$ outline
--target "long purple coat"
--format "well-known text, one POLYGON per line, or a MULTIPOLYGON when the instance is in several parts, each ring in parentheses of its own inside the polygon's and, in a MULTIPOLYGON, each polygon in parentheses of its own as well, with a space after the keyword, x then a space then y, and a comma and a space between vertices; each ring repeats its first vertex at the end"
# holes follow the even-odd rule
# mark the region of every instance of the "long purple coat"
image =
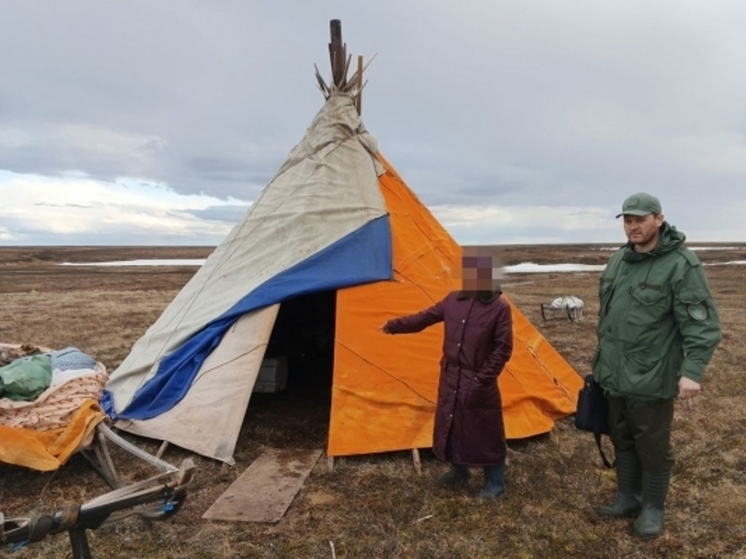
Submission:
POLYGON ((505 461, 506 445, 500 392, 496 380, 512 353, 513 341, 510 306, 497 292, 488 300, 473 297, 464 292, 452 292, 441 301, 422 312, 388 321, 385 329, 392 334, 418 332, 435 323, 444 321, 445 331, 434 428, 433 452, 441 460, 459 465, 476 466, 500 465, 505 461))

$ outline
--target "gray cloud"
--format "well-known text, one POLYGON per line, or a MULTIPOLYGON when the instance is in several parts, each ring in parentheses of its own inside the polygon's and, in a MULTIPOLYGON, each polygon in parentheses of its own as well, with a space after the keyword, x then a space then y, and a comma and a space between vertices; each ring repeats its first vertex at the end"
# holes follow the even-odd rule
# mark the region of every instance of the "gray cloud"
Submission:
POLYGON ((199 210, 187 210, 184 212, 204 220, 215 221, 220 221, 232 224, 238 223, 246 214, 249 208, 249 205, 227 205, 223 206, 213 206, 199 210))
POLYGON ((69 208, 90 209, 95 207, 97 205, 91 204, 85 205, 72 203, 66 204, 58 204, 43 202, 37 202, 33 205, 41 207, 60 208, 69 208))
MULTIPOLYGON (((660 195, 669 218, 698 235, 727 236, 744 229, 736 214, 746 174, 745 36, 746 6, 742 3, 681 1, 605 3, 491 2, 353 2, 310 0, 278 3, 229 1, 217 3, 196 0, 114 3, 41 0, 0 5, 0 112, 0 170, 57 177, 73 171, 109 183, 125 176, 157 183, 184 194, 204 193, 226 200, 254 201, 303 134, 323 102, 312 75, 314 62, 328 76, 328 21, 340 17, 349 52, 377 58, 367 70, 369 81, 363 96, 363 118, 382 150, 427 205, 584 206, 615 211, 629 192, 645 189, 660 195)), ((512 236, 576 240, 592 230, 572 232, 554 226, 545 230, 533 224, 526 230, 511 225, 512 236)), ((201 219, 228 219, 235 210, 228 206, 193 213, 201 219)), ((502 237, 503 231, 468 234, 502 237)))

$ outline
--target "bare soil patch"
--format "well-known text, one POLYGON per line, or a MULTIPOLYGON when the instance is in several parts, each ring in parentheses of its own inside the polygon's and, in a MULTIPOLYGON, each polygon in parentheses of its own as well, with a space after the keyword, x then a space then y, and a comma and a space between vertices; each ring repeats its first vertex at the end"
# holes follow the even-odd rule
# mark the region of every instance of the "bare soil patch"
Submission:
MULTIPOLYGON (((235 456, 237 463, 232 468, 170 446, 164 457, 174 464, 192 456, 198 467, 186 504, 171 520, 151 523, 135 518, 88 533, 95 557, 207 558, 220 557, 332 557, 389 557, 746 557, 746 405, 746 376, 742 373, 746 355, 745 266, 707 266, 707 273, 722 317, 725 336, 707 372, 701 397, 687 405, 677 404, 674 437, 677 454, 664 535, 651 543, 638 542, 631 536, 631 522, 600 519, 593 508, 613 497, 615 474, 603 468, 591 436, 574 430, 571 417, 559 422, 551 434, 509 443, 508 492, 494 503, 475 500, 482 475, 475 475, 467 488, 449 491, 436 486, 434 479, 447 468, 426 451, 422 452, 423 474, 416 476, 408 452, 339 458, 333 472, 327 471, 324 458, 319 461, 282 521, 274 525, 204 521, 200 516, 265 448, 325 448, 330 395, 323 391, 291 390, 281 395, 255 395, 248 410, 235 456)), ((192 267, 85 267, 59 266, 64 262, 207 257, 212 247, 0 247, 0 340, 9 343, 29 343, 56 348, 75 346, 99 359, 111 372, 196 270, 192 267)), ((595 343, 597 273, 512 274, 505 279, 505 292, 582 376, 588 373, 595 343), (562 295, 576 295, 587 303, 582 321, 541 320, 540 305, 562 295)), ((0 510, 6 517, 28 516, 91 499, 109 489, 82 457, 76 456, 58 472, 42 473, 0 464, 0 510)), ((493 249, 505 266, 523 262, 604 264, 611 253, 599 245, 498 246, 493 249)), ((67 536, 57 536, 15 552, 12 557, 70 557, 67 536)), ((705 263, 746 260, 746 244, 737 250, 697 252, 705 263)), ((144 473, 123 454, 113 457, 125 475, 135 480, 144 473)), ((159 443, 127 435, 128 439, 154 453, 159 443)))

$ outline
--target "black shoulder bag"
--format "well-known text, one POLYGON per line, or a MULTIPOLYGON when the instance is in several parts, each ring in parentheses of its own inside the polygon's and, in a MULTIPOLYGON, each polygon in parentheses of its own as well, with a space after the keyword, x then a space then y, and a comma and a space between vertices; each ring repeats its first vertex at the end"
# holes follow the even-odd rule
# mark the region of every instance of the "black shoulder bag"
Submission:
POLYGON ((606 396, 602 388, 590 373, 585 378, 583 387, 579 390, 577 409, 575 416, 575 427, 584 431, 592 432, 604 464, 608 469, 614 466, 606 457, 601 445, 601 435, 609 435, 608 410, 608 404, 606 396))

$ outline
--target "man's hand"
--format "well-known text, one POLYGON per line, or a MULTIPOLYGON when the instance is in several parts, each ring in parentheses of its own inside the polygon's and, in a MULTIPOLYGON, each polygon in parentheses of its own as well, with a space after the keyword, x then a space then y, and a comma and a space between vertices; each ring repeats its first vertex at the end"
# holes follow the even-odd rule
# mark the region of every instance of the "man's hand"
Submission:
POLYGON ((693 397, 699 394, 700 390, 700 383, 692 380, 686 377, 681 377, 679 381, 679 391, 678 398, 685 399, 693 397))

